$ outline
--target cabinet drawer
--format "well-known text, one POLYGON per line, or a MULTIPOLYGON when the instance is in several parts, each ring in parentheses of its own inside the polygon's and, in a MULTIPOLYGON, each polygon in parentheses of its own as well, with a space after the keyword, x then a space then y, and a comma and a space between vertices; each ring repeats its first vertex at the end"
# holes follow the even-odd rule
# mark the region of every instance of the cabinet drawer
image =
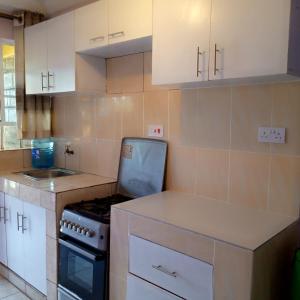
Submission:
POLYGON ((127 283, 127 293, 126 300, 141 300, 139 299, 148 300, 178 300, 182 299, 170 293, 151 284, 137 277, 130 274, 128 274, 127 283))
POLYGON ((213 267, 209 264, 167 248, 145 240, 141 238, 131 235, 129 239, 129 272, 169 291, 179 296, 187 299, 191 299, 212 300, 213 291, 212 282, 213 267))

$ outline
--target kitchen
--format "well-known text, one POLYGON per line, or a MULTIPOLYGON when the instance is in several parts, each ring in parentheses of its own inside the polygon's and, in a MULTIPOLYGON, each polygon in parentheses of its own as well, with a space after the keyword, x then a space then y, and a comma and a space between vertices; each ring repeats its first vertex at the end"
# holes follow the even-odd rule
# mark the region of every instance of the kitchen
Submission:
POLYGON ((295 252, 299 246, 300 160, 300 66, 299 57, 300 33, 299 0, 230 1, 214 0, 147 0, 49 1, 45 0, 9 1, 1 0, 0 5, 1 89, 0 213, 0 299, 93 299, 130 300, 173 299, 238 300, 299 299, 295 252))

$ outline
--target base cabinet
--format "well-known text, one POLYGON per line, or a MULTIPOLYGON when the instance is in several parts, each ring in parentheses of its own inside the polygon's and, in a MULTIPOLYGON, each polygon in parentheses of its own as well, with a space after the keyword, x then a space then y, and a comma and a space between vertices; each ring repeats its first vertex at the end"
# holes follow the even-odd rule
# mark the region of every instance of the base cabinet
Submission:
POLYGON ((6 242, 6 213, 5 206, 4 193, 0 192, 0 263, 4 264, 6 267, 7 263, 7 259, 6 242))
POLYGON ((127 284, 127 291, 126 300, 140 300, 142 296, 143 300, 178 300, 182 299, 170 293, 151 284, 146 281, 139 278, 133 275, 129 274, 128 273, 127 284))
POLYGON ((38 290, 44 294, 47 294, 46 268, 46 211, 42 208, 23 201, 14 197, 5 194, 5 203, 7 210, 6 235, 7 249, 7 264, 9 268, 38 290))

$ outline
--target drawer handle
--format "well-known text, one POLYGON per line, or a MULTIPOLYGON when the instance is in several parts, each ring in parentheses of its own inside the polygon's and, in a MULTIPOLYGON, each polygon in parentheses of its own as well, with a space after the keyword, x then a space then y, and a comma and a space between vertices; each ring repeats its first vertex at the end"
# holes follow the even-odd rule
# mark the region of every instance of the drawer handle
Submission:
POLYGON ((154 269, 159 271, 167 275, 175 278, 177 277, 177 273, 175 272, 168 271, 168 270, 163 267, 164 266, 158 265, 159 266, 152 265, 152 269, 153 267, 154 269))

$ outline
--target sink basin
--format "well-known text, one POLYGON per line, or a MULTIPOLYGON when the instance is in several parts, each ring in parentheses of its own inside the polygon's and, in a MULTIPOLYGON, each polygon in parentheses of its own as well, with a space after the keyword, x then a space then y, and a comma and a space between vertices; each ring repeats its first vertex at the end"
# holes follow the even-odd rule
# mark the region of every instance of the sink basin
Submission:
POLYGON ((50 169, 36 169, 22 172, 18 172, 18 173, 35 180, 49 179, 61 177, 65 176, 69 176, 79 174, 79 172, 66 169, 57 168, 54 168, 50 169))

